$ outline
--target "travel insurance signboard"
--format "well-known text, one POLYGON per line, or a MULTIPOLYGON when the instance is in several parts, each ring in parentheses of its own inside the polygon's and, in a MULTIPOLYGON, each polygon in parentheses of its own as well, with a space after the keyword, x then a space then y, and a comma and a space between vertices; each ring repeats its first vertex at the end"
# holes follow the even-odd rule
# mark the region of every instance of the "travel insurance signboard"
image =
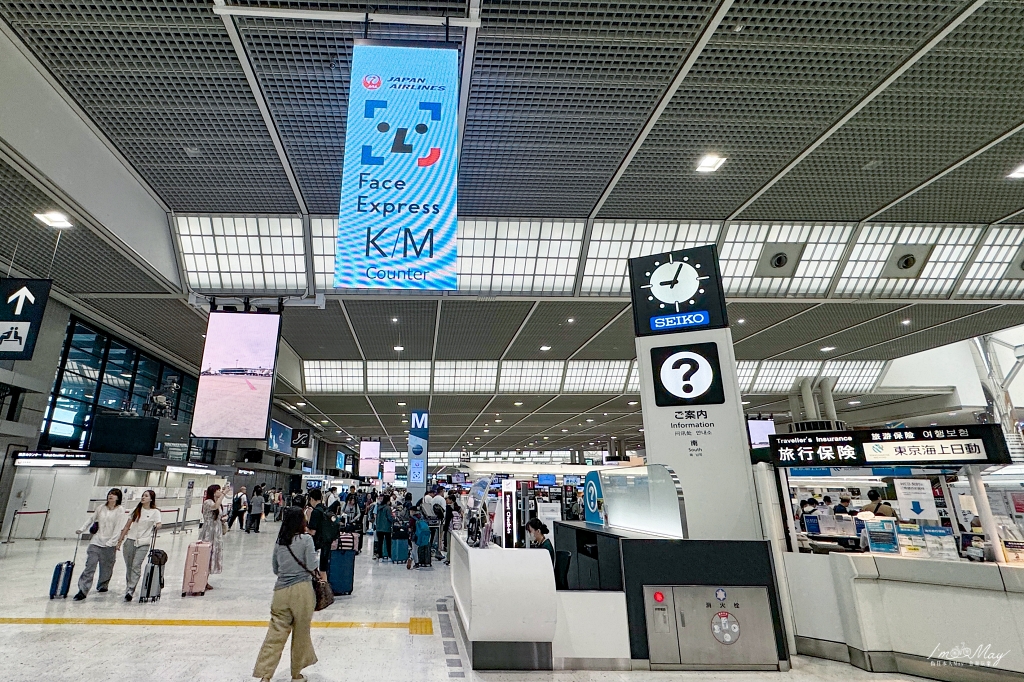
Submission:
POLYGON ((356 39, 353 52, 334 278, 334 288, 429 290, 456 290, 457 219, 457 167, 459 55, 456 48, 436 43, 383 43, 356 39))

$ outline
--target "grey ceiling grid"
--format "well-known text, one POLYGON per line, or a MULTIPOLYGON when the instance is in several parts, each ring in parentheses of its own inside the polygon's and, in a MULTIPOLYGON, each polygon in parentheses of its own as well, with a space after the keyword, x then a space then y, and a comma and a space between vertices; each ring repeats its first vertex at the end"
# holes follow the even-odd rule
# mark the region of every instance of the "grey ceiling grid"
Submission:
POLYGON ((317 408, 324 413, 330 415, 347 414, 363 414, 372 415, 372 410, 365 397, 360 395, 355 396, 322 395, 312 396, 311 394, 310 398, 315 401, 317 408))
POLYGON ((817 304, 797 303, 727 303, 727 311, 734 342, 738 342, 747 337, 758 333, 813 308, 817 304))
POLYGON ((1020 67, 1020 57, 1024 50, 1024 2, 992 0, 980 8, 857 115, 743 212, 743 219, 800 218, 810 220, 860 219, 910 190, 1024 120, 1024 71, 1020 67))
POLYGON ((460 171, 459 204, 466 214, 581 217, 587 216, 717 3, 710 0, 673 3, 579 2, 548 0, 526 3, 505 0, 483 3, 460 171))
POLYGON ((736 356, 738 360, 767 358, 827 335, 838 332, 852 325, 863 322, 901 307, 900 304, 867 303, 863 304, 831 304, 817 307, 773 327, 766 333, 749 337, 735 343, 736 356))
POLYGON ((426 410, 429 396, 421 395, 371 395, 367 397, 382 420, 386 417, 398 417, 400 422, 401 415, 406 414, 411 410, 426 410), (404 406, 398 405, 399 402, 406 402, 404 406))
POLYGON ((626 306, 622 303, 605 302, 585 303, 576 301, 542 302, 533 314, 509 351, 506 360, 565 360, 626 306), (542 344, 552 347, 549 351, 540 351, 542 344), (568 322, 569 317, 573 319, 572 323, 568 322))
POLYGON ((177 0, 161 2, 92 2, 88 4, 41 2, 15 2, 0 4, 0 14, 161 197, 174 211, 271 212, 297 212, 297 207, 286 176, 221 20, 203 3, 177 0))
POLYGON ((305 360, 361 360, 360 353, 346 322, 341 306, 335 301, 329 301, 324 310, 304 307, 286 307, 283 314, 282 327, 282 335, 300 357, 305 360))
POLYGON ((635 334, 632 314, 630 310, 618 319, 580 350, 572 359, 576 360, 631 359, 635 357, 635 334))
POLYGON ((1024 162, 1024 131, 1018 133, 876 217, 875 220, 899 222, 908 221, 991 223, 1024 207, 1024 182, 1005 177, 1024 162))
MULTIPOLYGON (((62 232, 60 244, 54 259, 54 249, 58 231, 43 225, 32 215, 63 208, 9 165, 0 160, 0 258, 7 267, 14 257, 14 269, 41 278, 48 275, 53 257, 52 276, 57 287, 69 293, 166 293, 167 289, 151 278, 87 227, 81 224, 62 232)), ((7 276, 6 266, 0 275, 7 276)))
POLYGON ((367 360, 431 360, 437 301, 389 298, 374 300, 346 300, 345 304, 360 345, 367 360), (393 350, 396 345, 404 346, 404 351, 400 352, 393 350), (392 318, 397 318, 399 322, 392 322, 392 318))
POLYGON ((147 339, 156 346, 164 348, 197 367, 201 362, 207 324, 205 319, 199 315, 183 301, 170 299, 146 299, 106 298, 89 300, 89 305, 147 339))
MULTIPOLYGON (((846 359, 846 353, 878 343, 901 338, 909 334, 951 321, 993 307, 982 305, 932 305, 916 305, 891 312, 831 335, 824 335, 806 344, 773 356, 772 359, 790 360, 799 359, 826 360, 834 358, 846 359), (821 352, 821 347, 834 347, 835 350, 825 353, 821 352), (910 320, 910 324, 904 325, 903 320, 910 320)), ((888 359, 886 356, 872 359, 888 359)))
POLYGON ((407 14, 441 16, 464 16, 466 4, 465 0, 414 0, 410 2, 374 2, 372 7, 365 2, 347 2, 336 0, 231 0, 230 5, 242 7, 250 7, 305 10, 318 10, 348 12, 373 12, 393 14, 407 14))
MULTIPOLYGON (((600 212, 600 217, 721 219, 726 217, 900 63, 965 4, 965 0, 922 3, 787 0, 769 3, 758 0, 739 0, 733 6, 600 212), (714 174, 694 173, 698 160, 710 151, 730 159, 714 174)), ((791 211, 785 218, 799 218, 803 215, 791 211)))
MULTIPOLYGON (((363 25, 343 22, 304 21, 238 17, 236 21, 243 42, 273 117, 310 213, 337 214, 339 206, 353 39, 363 36, 363 25)), ((371 24, 369 34, 370 39, 445 41, 444 27, 371 24)), ((462 29, 451 29, 451 41, 461 41, 462 29)))
POLYGON ((844 360, 879 359, 892 359, 915 353, 1015 326, 1024 324, 1024 305, 1004 305, 972 315, 963 317, 953 322, 915 334, 910 334, 895 340, 872 346, 843 357, 844 360))
POLYGON ((441 309, 441 321, 437 343, 436 360, 499 360, 531 308, 533 303, 526 301, 464 301, 445 299, 441 309))

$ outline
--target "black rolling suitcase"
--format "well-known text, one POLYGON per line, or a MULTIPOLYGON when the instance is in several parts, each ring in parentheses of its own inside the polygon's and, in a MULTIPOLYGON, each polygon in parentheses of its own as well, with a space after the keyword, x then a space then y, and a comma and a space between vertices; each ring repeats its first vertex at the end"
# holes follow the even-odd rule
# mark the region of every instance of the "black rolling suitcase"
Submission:
POLYGON ((159 600, 164 582, 164 566, 168 560, 166 552, 155 548, 156 530, 154 529, 148 556, 148 560, 143 573, 138 601, 144 603, 159 600))
POLYGON ((52 578, 49 594, 50 599, 61 598, 67 598, 70 588, 79 544, 81 539, 80 535, 76 541, 74 556, 72 560, 58 563, 55 567, 52 578))

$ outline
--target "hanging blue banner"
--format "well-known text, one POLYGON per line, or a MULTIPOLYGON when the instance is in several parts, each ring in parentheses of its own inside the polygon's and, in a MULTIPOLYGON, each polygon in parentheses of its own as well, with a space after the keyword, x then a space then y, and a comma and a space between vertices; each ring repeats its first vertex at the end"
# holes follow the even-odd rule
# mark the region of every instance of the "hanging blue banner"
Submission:
POLYGON ((353 49, 341 198, 339 214, 334 280, 335 288, 431 290, 456 290, 459 50, 433 43, 401 43, 383 44, 357 39, 353 49))

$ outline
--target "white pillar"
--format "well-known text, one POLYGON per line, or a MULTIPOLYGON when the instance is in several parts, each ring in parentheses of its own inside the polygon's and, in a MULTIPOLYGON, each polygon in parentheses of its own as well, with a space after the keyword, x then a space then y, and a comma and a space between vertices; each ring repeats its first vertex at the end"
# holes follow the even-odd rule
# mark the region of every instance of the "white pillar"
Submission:
POLYGON ((800 385, 801 394, 805 415, 805 419, 810 420, 815 420, 819 419, 819 415, 816 402, 814 398, 812 386, 812 378, 806 377, 801 380, 800 385))
POLYGON ((1006 560, 1002 547, 997 525, 993 516, 983 481, 981 477, 979 465, 969 465, 965 467, 976 508, 982 524, 982 528, 993 549, 994 558, 998 564, 1005 564, 1006 560))
POLYGON ((836 409, 832 393, 837 380, 833 377, 823 377, 818 383, 825 418, 834 421, 838 421, 836 409))

